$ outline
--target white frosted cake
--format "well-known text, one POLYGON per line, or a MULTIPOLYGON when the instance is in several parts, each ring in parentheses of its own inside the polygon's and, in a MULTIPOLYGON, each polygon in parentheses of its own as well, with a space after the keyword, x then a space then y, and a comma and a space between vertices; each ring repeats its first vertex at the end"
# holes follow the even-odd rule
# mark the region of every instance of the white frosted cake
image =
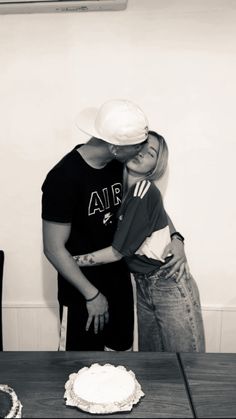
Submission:
POLYGON ((134 373, 131 371, 127 371, 125 367, 121 366, 116 367, 110 364, 101 365, 96 363, 91 365, 90 367, 84 367, 76 373, 70 375, 69 379, 65 385, 66 391, 64 396, 66 399, 66 405, 75 406, 85 411, 92 413, 110 413, 118 411, 130 411, 134 404, 138 403, 139 399, 144 395, 134 373))

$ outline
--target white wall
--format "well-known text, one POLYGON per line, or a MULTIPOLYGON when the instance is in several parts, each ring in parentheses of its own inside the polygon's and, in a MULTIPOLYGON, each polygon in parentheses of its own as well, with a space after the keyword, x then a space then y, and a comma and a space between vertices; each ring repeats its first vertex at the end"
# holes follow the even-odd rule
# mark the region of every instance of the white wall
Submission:
POLYGON ((5 252, 4 283, 3 293, 5 349, 39 349, 56 347, 56 274, 42 254, 41 220, 40 215, 41 185, 47 172, 58 159, 84 138, 74 126, 74 117, 83 106, 99 105, 109 98, 123 97, 137 102, 147 114, 152 128, 164 135, 170 147, 170 164, 165 195, 165 205, 176 227, 186 238, 186 251, 192 272, 199 285, 206 324, 208 350, 236 351, 235 329, 236 313, 236 264, 235 251, 236 223, 236 201, 234 192, 236 144, 235 111, 236 83, 236 4, 230 0, 128 0, 128 9, 118 12, 92 12, 60 14, 0 15, 0 145, 0 188, 1 192, 0 221, 0 246, 5 252), (43 334, 34 338, 31 332, 41 320, 38 310, 44 310, 43 319, 45 326, 43 334), (21 339, 23 328, 25 340, 21 339))

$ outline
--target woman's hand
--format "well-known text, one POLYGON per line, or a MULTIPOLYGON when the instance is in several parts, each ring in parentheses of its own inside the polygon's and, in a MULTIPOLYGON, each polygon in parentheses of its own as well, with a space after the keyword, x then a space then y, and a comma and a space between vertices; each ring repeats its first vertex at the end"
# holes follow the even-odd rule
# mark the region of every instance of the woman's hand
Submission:
POLYGON ((179 282, 180 279, 184 278, 188 279, 190 275, 190 272, 186 256, 185 254, 184 245, 182 241, 176 238, 173 238, 170 244, 167 245, 162 255, 163 260, 167 257, 172 256, 170 260, 163 265, 160 269, 170 269, 169 273, 166 276, 166 278, 170 278, 173 274, 177 273, 176 282, 179 282))

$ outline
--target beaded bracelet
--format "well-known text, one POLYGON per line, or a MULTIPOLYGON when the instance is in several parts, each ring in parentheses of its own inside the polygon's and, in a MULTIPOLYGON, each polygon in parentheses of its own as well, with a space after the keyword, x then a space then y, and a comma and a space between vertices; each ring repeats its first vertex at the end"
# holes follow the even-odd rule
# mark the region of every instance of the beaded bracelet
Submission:
POLYGON ((91 299, 86 299, 86 302, 90 302, 97 298, 97 297, 100 293, 100 291, 98 290, 94 297, 90 298, 91 299))

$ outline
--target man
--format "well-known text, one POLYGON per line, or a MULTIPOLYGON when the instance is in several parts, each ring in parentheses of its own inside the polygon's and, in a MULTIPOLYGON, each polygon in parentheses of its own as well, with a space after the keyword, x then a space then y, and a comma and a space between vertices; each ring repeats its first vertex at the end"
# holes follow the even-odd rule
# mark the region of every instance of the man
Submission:
MULTIPOLYGON (((78 145, 54 166, 47 176, 43 184, 42 208, 44 253, 58 272, 58 297, 60 308, 61 330, 60 349, 73 350, 103 350, 108 348, 114 350, 129 350, 133 343, 133 325, 134 321, 132 284, 128 270, 123 261, 91 268, 79 268, 72 256, 87 253, 110 245, 116 228, 116 213, 121 203, 122 191, 123 163, 138 153, 148 137, 148 121, 142 110, 132 102, 125 100, 112 100, 103 104, 99 109, 93 108, 86 109, 79 114, 77 124, 79 128, 91 137, 87 144, 78 145)), ((175 256, 172 258, 173 270, 184 269, 185 257, 182 241, 173 239, 173 246, 167 249, 175 256)), ((172 232, 174 228, 170 220, 172 232)))

